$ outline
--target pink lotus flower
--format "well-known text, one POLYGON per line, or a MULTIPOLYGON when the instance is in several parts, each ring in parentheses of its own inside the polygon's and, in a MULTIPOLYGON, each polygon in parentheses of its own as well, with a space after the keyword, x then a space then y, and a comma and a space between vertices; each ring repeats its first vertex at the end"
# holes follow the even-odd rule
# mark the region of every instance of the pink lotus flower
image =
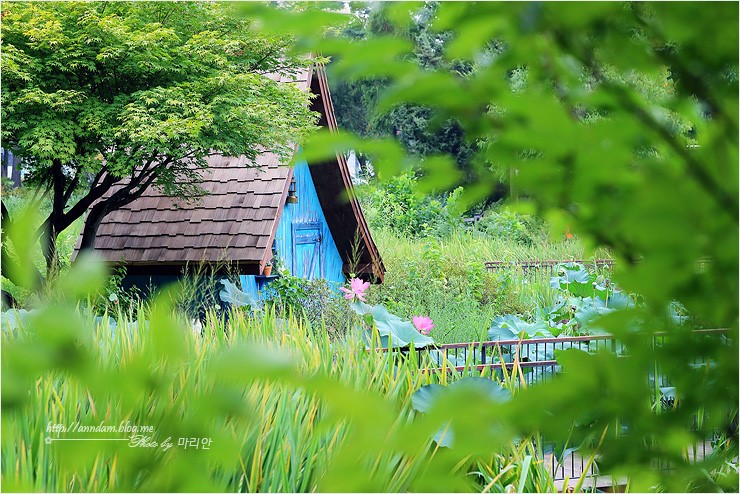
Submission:
POLYGON ((370 282, 364 282, 358 278, 354 278, 350 280, 350 290, 344 287, 340 287, 340 290, 345 293, 344 297, 349 300, 354 300, 356 296, 356 298, 363 302, 366 302, 366 299, 364 298, 365 292, 370 286, 370 282))
POLYGON ((413 316, 412 321, 414 326, 421 334, 425 335, 429 335, 434 326, 432 319, 428 317, 424 316, 413 316))

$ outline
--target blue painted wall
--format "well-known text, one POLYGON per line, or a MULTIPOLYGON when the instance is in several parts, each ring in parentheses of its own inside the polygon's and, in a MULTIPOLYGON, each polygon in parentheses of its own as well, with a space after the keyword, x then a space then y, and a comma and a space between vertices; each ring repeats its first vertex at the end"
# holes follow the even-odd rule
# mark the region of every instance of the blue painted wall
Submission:
MULTIPOLYGON (((343 284, 345 280, 342 270, 343 263, 321 208, 315 186, 307 163, 303 161, 296 164, 293 175, 296 181, 298 204, 286 204, 279 222, 275 238, 276 250, 285 267, 294 275, 313 279, 324 278, 334 284, 343 284)), ((242 290, 256 297, 263 282, 259 277, 241 275, 242 290)))

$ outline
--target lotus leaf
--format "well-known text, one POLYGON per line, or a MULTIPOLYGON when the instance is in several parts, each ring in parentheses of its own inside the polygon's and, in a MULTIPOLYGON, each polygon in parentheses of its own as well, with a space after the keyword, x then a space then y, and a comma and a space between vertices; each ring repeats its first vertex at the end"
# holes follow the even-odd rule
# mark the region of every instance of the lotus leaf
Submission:
POLYGON ((431 337, 423 335, 416 330, 411 322, 404 320, 397 316, 389 312, 386 308, 381 305, 376 305, 372 306, 362 302, 355 302, 349 305, 355 312, 363 317, 368 323, 367 315, 372 316, 372 322, 377 329, 383 348, 389 348, 389 343, 395 348, 400 348, 407 347, 413 344, 414 348, 419 348, 434 345, 434 341, 431 337))

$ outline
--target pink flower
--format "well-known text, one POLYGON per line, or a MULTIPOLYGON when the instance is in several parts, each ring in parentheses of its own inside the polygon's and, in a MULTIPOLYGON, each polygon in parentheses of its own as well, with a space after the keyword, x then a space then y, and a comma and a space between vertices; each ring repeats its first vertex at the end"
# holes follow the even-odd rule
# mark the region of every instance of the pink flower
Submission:
POLYGON ((366 303, 366 299, 364 298, 365 292, 370 286, 370 282, 364 282, 360 279, 356 278, 350 279, 350 290, 344 287, 340 287, 340 290, 345 293, 345 298, 349 300, 354 300, 355 297, 361 301, 366 303))
POLYGON ((418 331, 424 335, 428 335, 434 327, 432 319, 428 317, 424 316, 413 316, 412 319, 413 324, 418 331))

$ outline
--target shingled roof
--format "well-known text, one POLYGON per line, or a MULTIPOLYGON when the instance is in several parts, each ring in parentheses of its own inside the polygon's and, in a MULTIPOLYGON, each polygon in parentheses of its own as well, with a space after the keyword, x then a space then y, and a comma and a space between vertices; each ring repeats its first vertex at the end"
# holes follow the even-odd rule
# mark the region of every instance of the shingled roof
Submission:
MULTIPOLYGON (((213 156, 208 159, 208 167, 199 171, 203 178, 202 186, 208 194, 189 202, 171 198, 155 187, 151 187, 138 199, 106 216, 101 223, 96 234, 95 251, 112 264, 126 265, 128 274, 177 274, 186 266, 193 268, 203 263, 217 267, 235 266, 241 274, 261 274, 264 264, 272 258, 271 247, 286 199, 293 169, 283 165, 276 155, 264 152, 252 163, 245 156, 237 157, 213 156)), ((362 244, 360 262, 356 269, 367 278, 382 281, 384 268, 353 190, 348 168, 343 155, 330 162, 311 164, 310 169, 324 214, 348 272, 353 239, 358 231, 362 244)), ((320 124, 337 130, 327 81, 322 67, 293 76, 272 76, 277 81, 295 83, 317 95, 310 106, 321 115, 320 124)))
POLYGON ((281 166, 275 155, 261 155, 256 162, 262 168, 251 168, 245 157, 235 158, 216 156, 208 158, 208 168, 203 170, 203 188, 209 193, 190 205, 173 199, 153 187, 146 191, 141 198, 118 210, 111 212, 102 222, 96 235, 95 250, 110 262, 123 261, 127 264, 138 263, 175 263, 207 261, 213 262, 237 259, 243 262, 261 262, 266 247, 270 245, 274 223, 278 218, 290 172, 289 167, 281 166))

